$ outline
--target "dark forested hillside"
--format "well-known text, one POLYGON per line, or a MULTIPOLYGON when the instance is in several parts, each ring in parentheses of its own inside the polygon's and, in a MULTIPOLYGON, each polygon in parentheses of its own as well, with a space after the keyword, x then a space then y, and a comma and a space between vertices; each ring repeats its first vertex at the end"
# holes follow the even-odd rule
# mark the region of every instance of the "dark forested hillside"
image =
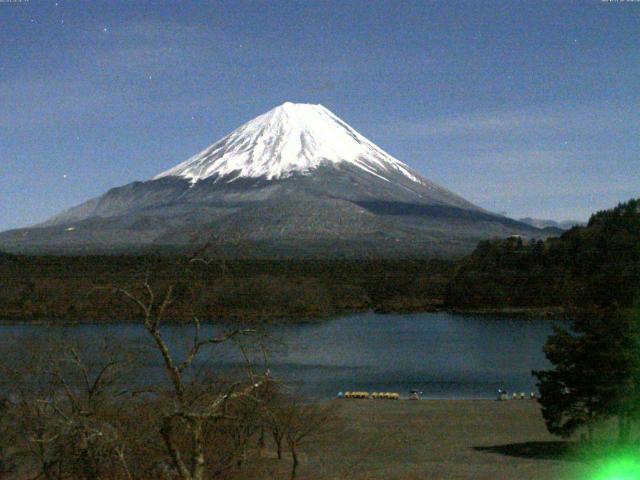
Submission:
POLYGON ((162 292, 172 285, 176 294, 167 316, 175 320, 189 318, 196 315, 203 320, 223 319, 249 321, 285 318, 295 320, 326 317, 342 313, 367 310, 398 311, 419 311, 433 309, 442 304, 453 263, 435 260, 230 260, 212 259, 194 262, 179 256, 35 256, 7 255, 0 258, 0 319, 95 321, 118 322, 133 318, 126 304, 105 287, 122 287, 141 292, 146 278, 157 292, 162 292))
POLYGON ((349 312, 372 310, 387 312, 425 311, 440 309, 513 313, 530 313, 570 311, 579 306, 583 309, 598 309, 631 305, 640 285, 640 223, 639 200, 632 200, 613 209, 595 213, 586 227, 576 227, 555 238, 544 241, 514 236, 508 239, 481 242, 472 254, 459 260, 397 259, 326 260, 318 259, 295 260, 235 259, 210 258, 192 263, 187 256, 159 255, 28 256, 0 254, 0 319, 60 319, 76 321, 123 321, 132 317, 125 303, 100 287, 113 286, 140 289, 146 277, 159 293, 172 285, 178 295, 168 314, 176 320, 196 316, 204 320, 220 319, 258 321, 277 318, 298 320, 331 316, 349 312))
POLYGON ((450 283, 446 303, 451 306, 477 308, 517 307, 561 307, 602 308, 631 305, 640 285, 640 200, 631 200, 612 209, 595 213, 586 227, 575 227, 560 236, 546 241, 525 241, 517 237, 499 241, 481 242, 471 255, 460 261, 450 283))

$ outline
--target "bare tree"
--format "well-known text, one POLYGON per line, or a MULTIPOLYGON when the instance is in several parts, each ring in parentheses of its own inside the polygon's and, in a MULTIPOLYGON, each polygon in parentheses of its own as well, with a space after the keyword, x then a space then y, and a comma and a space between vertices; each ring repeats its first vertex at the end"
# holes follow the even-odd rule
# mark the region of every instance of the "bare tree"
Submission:
POLYGON ((263 467, 257 454, 266 430, 273 436, 280 459, 286 446, 291 452, 293 463, 291 477, 295 478, 299 461, 298 452, 317 441, 330 423, 331 409, 312 406, 278 393, 277 384, 269 375, 264 338, 253 328, 206 329, 195 315, 183 329, 189 333, 185 350, 177 349, 169 338, 165 324, 175 310, 174 302, 184 301, 180 286, 154 287, 147 277, 132 288, 106 287, 127 305, 140 320, 153 353, 159 355, 162 374, 160 385, 149 373, 152 369, 139 365, 141 350, 131 351, 121 342, 103 342, 98 355, 95 337, 88 344, 64 338, 53 341, 49 335, 41 336, 37 346, 15 341, 16 359, 0 355, 1 398, 7 398, 0 406, 1 450, 2 459, 20 458, 19 478, 109 480, 160 479, 198 480, 250 476, 263 467), (230 342, 236 347, 244 360, 246 376, 225 377, 221 369, 212 368, 206 357, 230 342), (253 362, 256 354, 262 354, 262 362, 253 362), (254 363, 264 364, 254 371, 254 363))
POLYGON ((292 456, 292 461, 291 480, 296 478, 297 470, 299 463, 299 452, 302 447, 313 445, 332 432, 336 432, 337 422, 336 409, 334 404, 319 405, 310 403, 305 403, 297 399, 292 399, 285 411, 287 419, 285 439, 292 456))
POLYGON ((299 454, 301 449, 312 446, 328 438, 331 433, 336 433, 339 429, 336 404, 332 403, 322 405, 306 402, 302 399, 294 396, 290 396, 275 392, 270 396, 269 401, 264 403, 262 407, 262 421, 271 435, 278 459, 283 459, 283 447, 286 446, 291 454, 292 462, 291 479, 295 479, 300 461, 299 454))
POLYGON ((12 378, 12 398, 6 401, 8 420, 13 426, 13 450, 29 473, 35 473, 37 478, 49 479, 67 477, 93 480, 102 478, 131 480, 132 476, 127 459, 127 446, 118 421, 119 397, 126 393, 122 379, 123 367, 128 363, 120 353, 105 357, 106 350, 102 350, 90 363, 86 359, 89 355, 75 342, 55 343, 46 353, 38 352, 30 358, 24 358, 9 371, 9 366, 5 364, 2 372, 12 378))
POLYGON ((218 388, 202 389, 188 373, 197 357, 210 347, 230 341, 235 338, 252 334, 253 330, 236 328, 216 336, 201 337, 201 323, 195 316, 192 321, 193 331, 191 344, 182 358, 178 359, 163 336, 162 325, 167 310, 173 301, 173 286, 168 287, 158 298, 147 278, 144 282, 142 293, 137 294, 127 289, 118 288, 114 290, 130 301, 138 311, 142 319, 143 326, 152 339, 162 358, 164 371, 170 383, 169 395, 171 408, 164 412, 161 422, 160 433, 173 468, 181 480, 204 480, 207 463, 206 452, 206 434, 212 423, 233 419, 230 409, 231 404, 248 399, 258 402, 260 391, 268 380, 265 375, 255 375, 251 371, 247 382, 233 382, 222 391, 218 388))
POLYGON ((287 406, 285 402, 286 397, 277 391, 272 391, 262 406, 261 413, 261 419, 263 427, 271 436, 276 452, 277 457, 280 461, 282 458, 284 441, 289 422, 289 418, 287 406))

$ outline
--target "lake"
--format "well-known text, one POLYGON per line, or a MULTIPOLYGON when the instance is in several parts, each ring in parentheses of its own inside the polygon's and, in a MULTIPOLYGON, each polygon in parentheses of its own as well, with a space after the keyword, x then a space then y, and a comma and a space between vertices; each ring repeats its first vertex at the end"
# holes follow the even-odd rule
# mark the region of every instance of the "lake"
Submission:
MULTIPOLYGON (((498 388, 527 393, 535 390, 535 381, 531 374, 531 369, 543 369, 549 366, 542 351, 543 344, 552 331, 553 321, 466 316, 443 313, 400 314, 384 314, 365 313, 314 323, 272 326, 267 329, 270 339, 269 367, 272 375, 284 380, 292 390, 314 398, 330 398, 340 391, 356 390, 373 391, 394 391, 406 395, 412 389, 421 390, 425 398, 495 398, 498 388)), ((106 337, 115 342, 146 342, 146 331, 138 324, 85 325, 49 328, 36 325, 0 324, 0 338, 12 342, 28 336, 95 337, 106 337)), ((222 369, 234 369, 243 363, 235 345, 227 344, 216 348, 210 363, 222 369)), ((183 351, 192 331, 186 326, 166 325, 166 338, 177 352, 183 351)), ((218 329, 213 326, 205 326, 202 334, 218 329)))

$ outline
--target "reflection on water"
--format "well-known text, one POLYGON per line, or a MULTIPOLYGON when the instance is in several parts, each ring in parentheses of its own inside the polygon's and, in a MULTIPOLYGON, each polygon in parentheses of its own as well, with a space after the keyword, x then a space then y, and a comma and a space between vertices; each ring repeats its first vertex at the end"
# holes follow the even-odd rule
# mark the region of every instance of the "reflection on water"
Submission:
MULTIPOLYGON (((413 388, 423 391, 425 397, 442 398, 494 397, 498 388, 514 391, 531 392, 535 386, 530 371, 548 367, 542 351, 543 343, 552 330, 552 322, 464 316, 441 313, 386 315, 367 313, 311 324, 276 326, 269 327, 269 367, 273 375, 283 379, 296 391, 314 397, 329 397, 346 390, 395 391, 405 394, 413 388)), ((134 342, 140 352, 149 352, 145 368, 151 371, 158 359, 140 325, 122 324, 118 325, 84 325, 54 329, 33 325, 0 325, 0 338, 13 342, 29 336, 79 338, 107 337, 112 342, 126 344, 134 342)), ((225 370, 239 368, 243 360, 235 345, 215 346, 215 354, 208 362, 225 370)), ((163 332, 176 351, 183 351, 191 338, 191 327, 166 325, 163 332)), ((206 325, 203 329, 203 336, 220 328, 206 325)))

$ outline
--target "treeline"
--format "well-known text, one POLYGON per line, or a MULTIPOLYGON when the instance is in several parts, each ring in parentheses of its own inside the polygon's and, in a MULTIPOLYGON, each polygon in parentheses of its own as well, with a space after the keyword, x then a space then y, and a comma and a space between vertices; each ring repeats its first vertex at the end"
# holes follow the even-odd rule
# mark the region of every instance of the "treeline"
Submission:
POLYGON ((637 457, 637 434, 640 423, 640 326, 640 202, 633 200, 608 211, 599 212, 592 216, 586 228, 572 230, 550 246, 546 255, 550 255, 565 272, 557 288, 565 295, 572 310, 570 327, 557 327, 546 343, 544 349, 547 358, 552 366, 550 370, 533 372, 538 381, 543 416, 550 432, 567 437, 579 432, 591 443, 606 443, 610 438, 603 426, 617 418, 617 443, 626 449, 628 444, 635 449, 629 452, 637 457))
POLYGON ((145 277, 157 288, 173 287, 179 295, 168 314, 172 320, 189 319, 196 316, 203 320, 257 321, 288 319, 298 321, 368 310, 384 312, 412 312, 444 309, 493 313, 556 313, 620 305, 629 307, 640 284, 640 214, 637 200, 632 200, 613 209, 594 214, 586 227, 575 227, 558 237, 544 241, 517 237, 481 242, 472 254, 459 260, 413 259, 363 259, 359 260, 319 259, 226 259, 203 250, 190 256, 144 255, 29 256, 0 254, 0 319, 110 322, 131 320, 132 316, 129 306, 106 293, 109 287, 139 288, 145 277))
POLYGON ((437 260, 273 260, 208 258, 206 252, 193 257, 163 256, 113 256, 107 255, 85 256, 38 256, 0 255, 0 318, 24 320, 51 320, 103 322, 125 321, 133 319, 130 305, 109 293, 109 289, 116 287, 139 289, 146 278, 156 288, 164 289, 171 285, 176 293, 176 299, 166 315, 172 320, 185 320, 196 316, 202 320, 259 321, 274 319, 292 319, 297 321, 338 315, 344 313, 369 310, 390 311, 424 311, 442 306, 453 262, 437 260))
POLYGON ((544 352, 551 366, 548 370, 533 372, 540 392, 539 400, 546 425, 551 433, 566 437, 579 433, 596 452, 611 443, 610 426, 615 419, 617 426, 617 445, 628 453, 637 457, 639 443, 637 436, 640 426, 640 257, 640 200, 631 200, 612 209, 595 213, 585 227, 575 227, 557 238, 546 241, 523 241, 520 237, 491 242, 482 242, 471 255, 459 262, 450 282, 447 298, 448 304, 470 308, 490 309, 497 307, 560 307, 572 321, 557 327, 545 343, 544 352))
POLYGON ((534 240, 526 241, 518 237, 497 241, 482 241, 471 255, 459 261, 451 279, 445 301, 448 306, 485 309, 511 307, 561 307, 567 311, 600 309, 612 307, 630 307, 640 286, 640 201, 631 200, 612 209, 595 213, 585 227, 575 227, 556 238, 549 239, 545 242, 534 240))

